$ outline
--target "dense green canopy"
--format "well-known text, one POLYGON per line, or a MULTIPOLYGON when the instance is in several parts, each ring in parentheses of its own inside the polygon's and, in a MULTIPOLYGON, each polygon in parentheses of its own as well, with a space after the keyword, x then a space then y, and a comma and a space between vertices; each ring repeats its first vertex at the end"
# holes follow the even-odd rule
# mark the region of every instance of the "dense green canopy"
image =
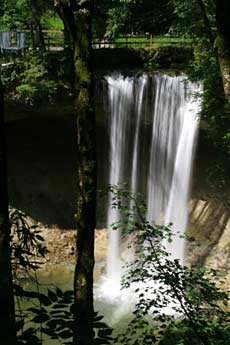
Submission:
POLYGON ((104 34, 109 37, 118 35, 119 34, 141 34, 148 33, 156 35, 167 33, 172 23, 174 17, 173 4, 168 0, 115 0, 109 1, 104 0, 102 1, 96 0, 95 7, 94 29, 96 34, 104 34))

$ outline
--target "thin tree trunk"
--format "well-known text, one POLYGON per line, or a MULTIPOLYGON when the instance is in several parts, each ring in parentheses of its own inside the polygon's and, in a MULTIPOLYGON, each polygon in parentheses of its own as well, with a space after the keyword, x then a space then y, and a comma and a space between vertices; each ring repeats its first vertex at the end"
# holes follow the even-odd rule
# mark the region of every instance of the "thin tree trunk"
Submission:
POLYGON ((197 0, 200 8, 201 14, 202 15, 204 24, 206 29, 207 35, 208 35, 211 46, 213 47, 214 40, 212 31, 210 21, 209 21, 205 6, 204 1, 202 0, 197 0))
POLYGON ((216 46, 219 61, 221 72, 223 84, 225 95, 227 102, 230 103, 230 27, 229 22, 230 4, 230 0, 216 0, 216 18, 218 34, 217 38, 215 42, 215 48, 216 46))
POLYGON ((69 68, 68 73, 70 77, 69 77, 72 88, 74 89, 74 75, 75 73, 73 47, 73 34, 72 32, 75 25, 73 21, 73 16, 69 6, 65 6, 62 1, 63 0, 56 0, 55 3, 55 8, 57 13, 63 22, 64 26, 64 50, 67 58, 69 62, 69 68))
POLYGON ((5 142, 4 125, 5 127, 4 118, 4 105, 3 88, 0 80, 0 343, 6 345, 16 344, 15 317, 12 278, 11 263, 10 240, 10 230, 8 210, 7 176, 6 169, 6 159, 5 142))
POLYGON ((74 54, 75 86, 76 108, 78 164, 77 171, 77 211, 76 215, 77 227, 77 254, 74 279, 75 303, 75 311, 76 331, 73 338, 73 345, 92 345, 94 340, 93 323, 94 310, 93 305, 93 279, 94 257, 94 232, 96 225, 96 143, 95 135, 96 129, 93 87, 92 58, 92 38, 91 27, 93 0, 82 0, 79 2, 75 0, 69 0, 69 2, 61 0, 56 0, 55 4, 62 19, 69 30, 72 38, 74 54))
POLYGON ((94 336, 93 331, 93 279, 94 257, 94 233, 96 225, 96 158, 95 145, 96 147, 95 132, 96 125, 95 116, 93 88, 91 27, 92 11, 92 0, 82 0, 81 3, 82 8, 75 12, 75 16, 76 32, 74 42, 75 87, 76 95, 77 123, 78 170, 77 220, 77 257, 74 281, 76 310, 77 332, 74 344, 83 345, 92 345, 94 336))
POLYGON ((39 48, 40 51, 44 52, 45 50, 45 43, 43 34, 41 26, 40 21, 34 18, 33 18, 31 23, 30 26, 31 30, 32 40, 33 49, 35 49, 39 48))
POLYGON ((33 44, 33 48, 37 48, 38 47, 41 51, 45 51, 45 43, 41 25, 40 19, 37 12, 37 4, 36 0, 30 0, 30 4, 32 16, 31 26, 33 38, 32 40, 33 44))
POLYGON ((221 73, 223 85, 226 100, 230 105, 230 70, 229 72, 230 64, 230 55, 226 54, 219 54, 219 61, 221 73))
POLYGON ((210 22, 206 11, 205 4, 203 0, 197 0, 200 8, 204 23, 211 46, 213 48, 214 54, 220 67, 220 71, 222 79, 223 86, 223 90, 226 99, 229 104, 230 102, 230 42, 230 29, 229 22, 230 4, 230 0, 216 0, 216 18, 218 33, 216 40, 214 42, 214 37, 212 31, 210 22))

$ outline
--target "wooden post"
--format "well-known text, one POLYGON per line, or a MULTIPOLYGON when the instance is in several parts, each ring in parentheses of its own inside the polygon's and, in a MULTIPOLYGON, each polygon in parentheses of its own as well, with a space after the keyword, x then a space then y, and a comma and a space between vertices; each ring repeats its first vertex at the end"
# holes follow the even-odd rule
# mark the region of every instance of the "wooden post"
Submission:
POLYGON ((150 38, 150 49, 152 46, 152 39, 153 37, 151 33, 150 38))

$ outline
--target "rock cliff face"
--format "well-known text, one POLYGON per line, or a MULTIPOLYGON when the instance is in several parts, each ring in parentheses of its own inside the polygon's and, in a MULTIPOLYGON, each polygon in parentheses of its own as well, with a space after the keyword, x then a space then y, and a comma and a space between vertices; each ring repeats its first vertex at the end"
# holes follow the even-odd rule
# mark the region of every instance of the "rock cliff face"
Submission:
POLYGON ((218 200, 207 196, 202 199, 192 199, 189 204, 190 212, 190 219, 189 234, 195 239, 189 244, 190 252, 189 256, 191 261, 198 264, 207 264, 217 268, 229 270, 230 268, 230 209, 223 200, 218 200))
MULTIPOLYGON (((75 210, 75 170, 76 158, 74 120, 43 116, 35 118, 31 117, 7 123, 8 163, 8 171, 10 198, 11 205, 25 212, 34 220, 42 223, 49 229, 55 228, 61 231, 75 228, 74 214, 75 210)), ((188 253, 189 261, 198 264, 207 263, 219 268, 230 270, 230 188, 228 184, 220 186, 218 182, 219 175, 211 181, 208 172, 210 162, 214 160, 216 153, 200 139, 194 171, 193 186, 189 204, 190 218, 188 229, 189 234, 194 238, 188 245, 188 253)), ((103 157, 106 153, 106 146, 103 139, 103 128, 99 127, 99 134, 100 144, 105 153, 99 155, 100 163, 103 167, 100 178, 105 179, 105 161, 103 157)), ((72 236, 70 241, 66 240, 66 255, 73 259, 72 251, 73 241, 72 236)), ((61 233, 57 233, 57 243, 62 249, 62 239, 58 237, 61 233)), ((102 221, 97 225, 102 229, 106 224, 102 221)), ((101 242, 106 242, 106 235, 99 238, 101 242)), ((99 213, 103 219, 103 204, 99 213)), ((103 248, 103 253, 107 252, 103 248)))
POLYGON ((222 269, 230 270, 230 190, 229 177, 222 175, 220 170, 213 173, 216 168, 217 153, 203 138, 203 134, 201 130, 195 164, 193 182, 193 187, 191 193, 191 198, 189 202, 189 218, 188 233, 194 239, 188 245, 188 260, 196 264, 207 264, 222 269))

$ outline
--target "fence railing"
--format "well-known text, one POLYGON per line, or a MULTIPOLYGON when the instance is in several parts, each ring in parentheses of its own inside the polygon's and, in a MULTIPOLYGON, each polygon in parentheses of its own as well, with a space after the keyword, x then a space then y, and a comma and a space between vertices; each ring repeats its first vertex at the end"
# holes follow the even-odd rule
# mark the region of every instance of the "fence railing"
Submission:
POLYGON ((175 46, 187 45, 191 44, 189 40, 177 37, 169 36, 156 36, 150 35, 148 36, 122 36, 112 40, 95 38, 93 40, 93 48, 97 49, 104 48, 139 48, 161 46, 170 46, 168 45, 175 46))
POLYGON ((63 31, 59 30, 54 30, 50 31, 48 30, 44 30, 43 33, 44 40, 46 49, 52 51, 52 50, 54 51, 63 50, 64 48, 64 35, 63 31))
MULTIPOLYGON (((166 36, 162 36, 145 35, 141 36, 121 36, 114 39, 109 39, 93 37, 92 43, 93 49, 110 48, 142 48, 160 46, 172 46, 191 45, 191 42, 187 39, 165 35, 166 36)), ((22 50, 31 46, 32 44, 32 36, 29 30, 20 30, 22 31, 10 32, 0 32, 0 45, 1 51, 12 51, 22 50)), ((42 30, 43 34, 45 46, 46 50, 51 51, 56 51, 64 49, 64 35, 63 31, 59 30, 42 30)))
MULTIPOLYGON (((159 46, 169 46, 167 45, 176 46, 187 45, 191 44, 189 40, 173 36, 159 36, 147 35, 145 36, 121 36, 114 39, 107 39, 103 38, 93 37, 92 43, 93 49, 110 48, 139 48, 159 46)), ((50 31, 46 30, 44 33, 44 37, 45 43, 47 50, 56 50, 64 48, 64 35, 62 31, 50 31)))

